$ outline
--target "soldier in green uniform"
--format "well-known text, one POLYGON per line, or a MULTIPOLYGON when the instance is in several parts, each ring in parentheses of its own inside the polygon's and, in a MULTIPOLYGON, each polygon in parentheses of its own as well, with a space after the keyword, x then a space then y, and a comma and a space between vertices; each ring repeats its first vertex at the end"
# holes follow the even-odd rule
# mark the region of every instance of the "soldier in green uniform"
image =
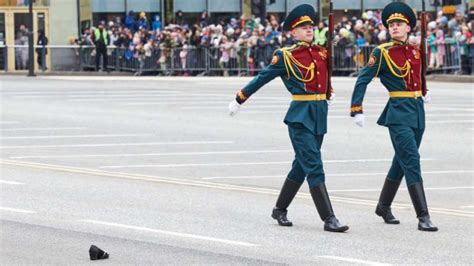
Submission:
POLYGON ((389 92, 389 100, 377 123, 388 128, 395 153, 391 167, 387 175, 375 212, 388 224, 399 224, 399 220, 394 217, 391 211, 391 205, 403 177, 405 176, 409 193, 419 221, 418 229, 424 231, 437 231, 437 227, 431 222, 424 191, 421 173, 419 148, 425 128, 425 117, 424 104, 430 101, 429 91, 423 91, 421 64, 421 54, 419 48, 408 44, 408 33, 416 26, 416 16, 409 6, 401 2, 394 2, 386 6, 382 13, 383 24, 389 31, 392 41, 383 44, 374 49, 365 68, 360 72, 353 93, 351 103, 351 115, 357 125, 363 127, 365 119, 364 118, 362 104, 367 85, 377 76, 389 92))
POLYGON ((284 122, 288 125, 290 138, 295 152, 295 157, 290 171, 284 183, 271 216, 282 226, 292 226, 292 222, 287 219, 287 209, 306 177, 310 188, 310 192, 320 217, 324 222, 324 230, 334 232, 345 232, 349 227, 340 223, 335 217, 325 184, 325 176, 321 156, 321 147, 327 128, 328 102, 332 101, 334 97, 332 90, 328 90, 327 52, 325 48, 312 44, 313 38, 313 27, 316 16, 313 6, 305 4, 298 6, 290 12, 284 22, 283 27, 284 31, 290 31, 298 43, 290 47, 286 47, 275 51, 272 62, 241 90, 237 94, 236 98, 229 105, 229 111, 231 116, 236 114, 246 100, 263 86, 275 78, 280 76, 288 91, 292 94, 292 101, 285 117, 284 122))

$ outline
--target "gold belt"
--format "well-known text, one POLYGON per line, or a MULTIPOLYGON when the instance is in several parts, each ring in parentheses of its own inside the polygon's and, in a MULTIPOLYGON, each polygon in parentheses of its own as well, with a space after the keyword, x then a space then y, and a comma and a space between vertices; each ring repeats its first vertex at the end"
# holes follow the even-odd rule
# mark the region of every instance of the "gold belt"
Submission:
POLYGON ((422 91, 391 91, 393 92, 389 92, 389 96, 393 98, 417 98, 422 96, 422 91))
POLYGON ((319 101, 326 100, 326 94, 304 94, 302 95, 292 95, 293 102, 294 101, 319 101))

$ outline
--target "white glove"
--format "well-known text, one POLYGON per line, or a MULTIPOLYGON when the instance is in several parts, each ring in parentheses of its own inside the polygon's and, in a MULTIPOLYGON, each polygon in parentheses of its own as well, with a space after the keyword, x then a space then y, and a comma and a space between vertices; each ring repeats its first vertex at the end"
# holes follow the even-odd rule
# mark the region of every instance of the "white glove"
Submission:
POLYGON ((333 103, 335 99, 336 94, 335 93, 331 93, 329 99, 327 101, 328 105, 334 104, 333 103))
POLYGON ((427 91, 425 96, 422 96, 422 98, 424 102, 425 103, 429 103, 431 101, 431 97, 429 89, 428 91, 427 91))
POLYGON ((229 110, 229 115, 232 116, 233 116, 239 112, 241 105, 242 104, 239 104, 235 99, 230 103, 229 104, 228 108, 229 110))
POLYGON ((365 122, 365 118, 364 114, 356 114, 353 118, 356 125, 358 125, 360 127, 364 127, 365 122))

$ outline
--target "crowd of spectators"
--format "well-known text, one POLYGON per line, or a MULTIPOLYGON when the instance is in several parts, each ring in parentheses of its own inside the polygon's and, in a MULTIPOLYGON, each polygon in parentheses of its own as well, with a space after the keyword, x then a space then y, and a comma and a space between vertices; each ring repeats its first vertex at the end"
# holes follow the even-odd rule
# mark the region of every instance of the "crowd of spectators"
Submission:
MULTIPOLYGON (((119 48, 121 59, 139 61, 142 71, 146 62, 157 67, 161 74, 170 74, 169 66, 179 66, 181 75, 194 75, 193 69, 199 69, 208 55, 212 60, 211 69, 219 70, 224 75, 232 75, 238 73, 231 70, 245 67, 252 74, 270 63, 274 50, 293 43, 291 36, 281 30, 281 22, 276 15, 268 15, 264 22, 260 18, 230 17, 215 23, 210 23, 210 19, 206 12, 202 13, 199 20, 193 23, 185 20, 182 12, 178 12, 173 23, 166 25, 162 24, 159 15, 149 19, 144 12, 138 13, 130 11, 125 18, 117 17, 112 21, 99 22, 106 28, 108 35, 108 45, 119 48)), ((445 64, 451 64, 449 54, 454 52, 459 53, 462 63, 462 72, 466 74, 472 73, 472 62, 474 54, 474 23, 458 12, 449 18, 440 11, 435 17, 429 15, 427 34, 430 69, 442 69, 445 64)), ((344 16, 335 23, 335 34, 334 39, 336 63, 342 68, 362 67, 373 47, 390 39, 381 22, 381 11, 365 11, 360 18, 344 16)), ((315 44, 326 45, 327 21, 321 21, 315 28, 315 44)), ((87 45, 95 45, 95 27, 84 31, 80 43, 87 45)), ((413 44, 420 44, 421 28, 417 26, 410 35, 409 42, 413 44)))

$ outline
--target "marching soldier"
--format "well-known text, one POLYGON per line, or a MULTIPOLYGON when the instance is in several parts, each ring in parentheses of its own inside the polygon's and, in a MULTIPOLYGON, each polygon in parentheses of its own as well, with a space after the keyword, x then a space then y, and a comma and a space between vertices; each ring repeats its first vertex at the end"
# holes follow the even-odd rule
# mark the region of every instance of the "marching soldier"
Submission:
POLYGON ((267 83, 280 76, 287 89, 292 95, 292 101, 284 121, 288 125, 290 138, 295 152, 295 157, 290 171, 284 183, 271 216, 282 226, 292 226, 292 222, 287 219, 287 209, 306 177, 310 188, 310 192, 320 217, 324 222, 324 230, 334 232, 343 232, 349 229, 347 225, 342 225, 335 217, 325 185, 325 176, 320 151, 327 125, 328 103, 333 100, 334 96, 328 89, 327 52, 325 48, 311 44, 313 40, 313 27, 316 16, 313 6, 305 4, 298 6, 290 12, 283 24, 283 31, 290 31, 294 38, 298 43, 290 47, 286 47, 275 51, 272 62, 241 90, 237 94, 236 99, 229 104, 229 111, 231 116, 235 115, 247 99, 267 83))
POLYGON ((421 59, 422 55, 418 47, 408 44, 408 33, 416 26, 416 16, 409 6, 401 2, 394 2, 387 5, 382 12, 383 24, 389 31, 392 41, 383 44, 374 49, 366 67, 360 72, 353 92, 351 104, 351 115, 358 126, 363 127, 365 121, 362 104, 366 88, 374 77, 379 77, 382 83, 387 89, 389 93, 389 100, 377 123, 388 128, 395 153, 392 164, 385 181, 375 213, 383 218, 387 224, 399 224, 399 220, 394 217, 391 211, 391 205, 403 177, 405 177, 410 196, 419 220, 418 229, 424 231, 438 231, 437 227, 433 225, 430 219, 421 176, 419 148, 425 128, 425 118, 424 103, 430 102, 430 93, 424 89, 422 82, 421 59))

